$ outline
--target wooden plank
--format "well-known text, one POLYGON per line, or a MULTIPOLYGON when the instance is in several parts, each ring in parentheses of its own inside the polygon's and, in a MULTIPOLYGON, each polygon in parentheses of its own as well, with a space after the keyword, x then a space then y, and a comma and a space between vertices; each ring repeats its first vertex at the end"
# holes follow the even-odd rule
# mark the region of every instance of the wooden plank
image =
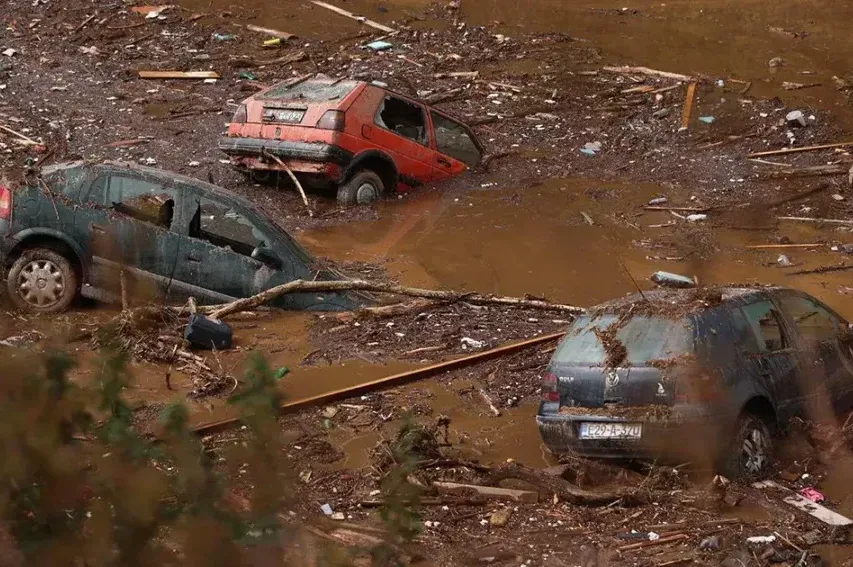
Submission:
POLYGON ((246 25, 247 30, 271 36, 282 39, 287 40, 294 38, 297 35, 269 28, 252 25, 246 25))
POLYGON ((781 217, 777 217, 777 220, 823 223, 832 224, 839 224, 844 225, 853 226, 853 220, 835 219, 814 218, 808 217, 801 217, 783 216, 781 217))
POLYGON ((707 212, 711 210, 710 208, 706 207, 690 207, 668 206, 645 206, 643 210, 656 211, 669 211, 692 212, 707 212))
MULTIPOLYGON (((332 391, 315 396, 282 404, 280 408, 281 413, 293 413, 313 406, 331 403, 335 401, 365 394, 380 389, 393 386, 397 386, 494 358, 514 353, 530 347, 559 339, 564 336, 563 331, 503 346, 497 348, 386 377, 350 387, 332 391)), ((239 417, 235 417, 201 424, 193 428, 193 432, 202 435, 207 435, 227 429, 240 423, 239 417)))
POLYGON ((853 141, 849 141, 845 142, 842 142, 793 148, 787 148, 776 150, 765 151, 748 154, 747 158, 755 158, 768 156, 783 155, 795 153, 807 152, 828 149, 842 148, 844 147, 853 146, 853 141))
POLYGON ((670 536, 660 538, 656 540, 651 540, 625 545, 618 548, 618 551, 626 551, 659 545, 685 540, 690 538, 690 536, 683 534, 675 534, 670 536))
POLYGON ((353 14, 353 13, 343 9, 318 0, 312 0, 313 4, 327 9, 344 16, 360 22, 371 27, 388 33, 392 33, 396 31, 394 29, 364 17, 360 17, 353 14))
POLYGON ((220 75, 216 72, 210 71, 191 71, 187 72, 181 71, 138 71, 139 77, 143 79, 219 79, 220 75))
POLYGON ((816 243, 810 243, 808 244, 774 244, 752 245, 746 246, 747 249, 769 249, 792 248, 807 248, 825 246, 824 244, 816 243))
POLYGON ((461 494, 468 493, 473 491, 482 496, 492 499, 507 501, 534 503, 538 501, 538 492, 476 485, 464 484, 449 482, 433 482, 433 486, 442 494, 461 494))
POLYGON ((602 69, 609 72, 624 74, 642 74, 672 79, 682 81, 689 81, 693 80, 691 77, 681 74, 662 71, 640 66, 606 66, 602 69))
POLYGON ((683 110, 681 128, 685 129, 689 128, 690 121, 694 102, 697 83, 696 82, 692 82, 688 85, 685 103, 683 110))

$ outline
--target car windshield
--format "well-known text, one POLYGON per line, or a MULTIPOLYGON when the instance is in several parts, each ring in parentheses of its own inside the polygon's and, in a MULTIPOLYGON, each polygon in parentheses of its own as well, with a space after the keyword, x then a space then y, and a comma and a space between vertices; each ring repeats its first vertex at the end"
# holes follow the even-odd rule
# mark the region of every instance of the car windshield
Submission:
POLYGON ((319 102, 338 100, 344 98, 357 86, 359 82, 346 80, 336 81, 310 80, 296 84, 283 83, 274 87, 261 97, 265 99, 272 99, 294 101, 319 102))
POLYGON ((658 317, 636 316, 626 321, 620 321, 620 316, 612 314, 604 314, 591 317, 587 316, 580 317, 572 324, 554 356, 554 362, 562 364, 587 365, 591 366, 606 365, 609 356, 602 339, 610 343, 607 337, 612 337, 615 328, 615 340, 623 345, 627 353, 622 364, 633 365, 641 365, 654 360, 665 360, 692 352, 692 330, 690 322, 685 319, 667 319, 658 317))

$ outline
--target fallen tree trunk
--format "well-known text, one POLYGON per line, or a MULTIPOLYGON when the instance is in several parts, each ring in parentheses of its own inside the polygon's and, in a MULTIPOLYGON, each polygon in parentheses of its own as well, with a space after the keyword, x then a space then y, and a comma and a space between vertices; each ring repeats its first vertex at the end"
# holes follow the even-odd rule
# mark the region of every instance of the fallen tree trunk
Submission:
POLYGON ((362 291, 402 295, 442 301, 462 301, 478 305, 500 305, 550 310, 573 314, 583 313, 585 309, 573 306, 553 303, 544 300, 485 295, 474 293, 465 293, 453 291, 422 289, 395 284, 362 280, 316 281, 295 280, 291 282, 271 288, 254 296, 237 300, 212 313, 210 318, 221 319, 235 312, 250 310, 284 295, 292 293, 314 293, 348 291, 362 291))
POLYGON ((497 486, 499 482, 508 479, 520 480, 535 486, 542 491, 553 493, 564 501, 579 505, 599 506, 606 505, 619 501, 626 506, 640 505, 649 503, 652 499, 648 493, 637 491, 603 492, 595 492, 582 489, 557 476, 549 474, 543 470, 534 469, 517 463, 511 463, 493 469, 484 480, 485 484, 497 486))

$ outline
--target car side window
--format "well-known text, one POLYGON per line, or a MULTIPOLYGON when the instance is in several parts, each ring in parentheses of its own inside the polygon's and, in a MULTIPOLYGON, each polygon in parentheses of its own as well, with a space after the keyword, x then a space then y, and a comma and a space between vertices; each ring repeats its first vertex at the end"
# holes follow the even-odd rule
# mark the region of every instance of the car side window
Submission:
POLYGON ((193 199, 193 214, 189 227, 189 236, 207 241, 216 246, 221 247, 246 256, 251 256, 256 247, 269 244, 261 229, 235 207, 227 202, 196 195, 193 199))
POLYGON ((438 151, 456 159, 470 166, 476 165, 481 161, 482 155, 468 129, 461 124, 456 122, 433 111, 431 114, 435 130, 435 138, 438 151))
POLYGON ((177 190, 167 187, 162 183, 153 182, 135 177, 116 173, 101 176, 92 183, 86 201, 106 207, 135 219, 169 229, 174 218, 178 196, 177 190))
POLYGON ((731 311, 729 319, 730 319, 735 336, 735 340, 740 347, 742 352, 749 354, 759 354, 761 349, 752 330, 749 323, 740 308, 736 308, 731 311))
POLYGON ((428 145, 428 138, 425 113, 422 107, 397 97, 388 95, 381 102, 374 120, 376 125, 391 131, 399 135, 424 145, 428 145))
POLYGON ((744 313, 764 352, 772 352, 786 349, 790 347, 791 343, 782 325, 782 319, 779 313, 769 301, 761 301, 743 307, 744 313))
POLYGON ((817 344, 837 339, 840 322, 823 307, 804 297, 798 296, 783 296, 780 301, 784 309, 791 317, 801 335, 807 343, 817 344))

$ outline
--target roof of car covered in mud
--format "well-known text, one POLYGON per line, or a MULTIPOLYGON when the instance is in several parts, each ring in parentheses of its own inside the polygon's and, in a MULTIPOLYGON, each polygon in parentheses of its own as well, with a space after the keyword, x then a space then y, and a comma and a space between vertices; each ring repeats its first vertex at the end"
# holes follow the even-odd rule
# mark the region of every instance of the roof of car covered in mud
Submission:
POLYGON ((169 171, 152 167, 143 166, 131 163, 110 160, 98 163, 81 161, 63 163, 42 167, 42 175, 48 175, 61 171, 80 168, 94 168, 107 167, 132 171, 164 179, 164 181, 172 181, 197 187, 203 190, 229 198, 250 209, 256 210, 255 206, 250 201, 239 195, 228 190, 205 181, 169 171))
POLYGON ((760 286, 734 285, 732 286, 708 286, 684 289, 662 287, 640 293, 635 293, 600 304, 589 309, 589 315, 594 316, 604 314, 625 313, 629 311, 636 315, 662 316, 669 318, 681 317, 691 313, 696 313, 728 303, 742 305, 752 300, 783 288, 776 286, 760 286))

